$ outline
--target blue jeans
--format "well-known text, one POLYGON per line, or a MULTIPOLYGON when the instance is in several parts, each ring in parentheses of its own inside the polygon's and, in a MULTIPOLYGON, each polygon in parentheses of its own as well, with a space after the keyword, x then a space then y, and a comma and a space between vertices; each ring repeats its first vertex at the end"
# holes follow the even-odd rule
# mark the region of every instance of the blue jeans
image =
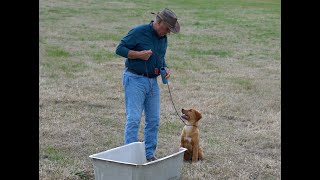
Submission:
POLYGON ((144 141, 145 145, 146 157, 148 159, 155 156, 158 138, 158 132, 160 116, 160 90, 157 82, 157 78, 148 78, 144 76, 134 74, 130 72, 128 72, 126 68, 123 73, 123 82, 125 98, 126 116, 126 122, 124 134, 124 143, 127 144, 138 141, 138 132, 143 110, 145 115, 144 141))

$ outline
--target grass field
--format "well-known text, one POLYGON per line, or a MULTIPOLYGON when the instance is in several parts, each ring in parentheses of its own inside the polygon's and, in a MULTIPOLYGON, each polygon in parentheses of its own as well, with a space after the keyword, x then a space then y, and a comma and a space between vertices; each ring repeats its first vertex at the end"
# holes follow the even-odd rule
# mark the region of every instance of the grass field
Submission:
MULTIPOLYGON (((205 152, 205 160, 194 164, 184 162, 180 179, 280 179, 281 167, 281 91, 280 0, 165 0, 161 1, 125 0, 116 1, 96 0, 40 0, 39 19, 40 36, 39 43, 40 74, 39 79, 39 135, 40 139, 39 168, 40 179, 94 179, 93 168, 89 155, 122 145, 125 120, 125 111, 122 81, 122 74, 125 59, 115 54, 115 49, 120 40, 133 26, 149 22, 155 17, 149 12, 157 12, 167 7, 177 14, 181 28, 181 33, 168 35, 167 64, 171 69, 170 87, 177 109, 186 108, 195 108, 202 112, 203 117, 200 121, 200 142, 205 152)), ((157 78, 161 88, 161 117, 157 153, 157 157, 163 157, 176 151, 183 125, 176 115, 170 99, 167 87, 161 83, 161 78, 157 78)), ((143 118, 138 138, 143 139, 143 118)))

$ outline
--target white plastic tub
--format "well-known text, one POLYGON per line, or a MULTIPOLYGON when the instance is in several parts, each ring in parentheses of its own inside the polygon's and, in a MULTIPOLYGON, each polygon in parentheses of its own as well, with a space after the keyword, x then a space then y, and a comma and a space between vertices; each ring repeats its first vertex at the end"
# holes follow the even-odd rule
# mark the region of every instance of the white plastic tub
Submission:
POLYGON ((88 156, 92 159, 94 170, 95 179, 99 180, 156 180, 179 179, 183 162, 183 154, 187 149, 183 148, 179 148, 179 152, 173 154, 151 162, 147 162, 145 155, 145 144, 142 142, 135 142, 130 144, 124 145, 119 147, 95 154, 88 156))

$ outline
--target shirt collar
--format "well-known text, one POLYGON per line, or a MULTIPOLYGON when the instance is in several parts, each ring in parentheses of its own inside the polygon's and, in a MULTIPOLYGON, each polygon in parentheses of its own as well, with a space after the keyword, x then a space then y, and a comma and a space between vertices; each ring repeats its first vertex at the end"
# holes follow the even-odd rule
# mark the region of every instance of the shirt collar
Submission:
POLYGON ((159 37, 156 31, 153 27, 152 24, 154 21, 155 20, 151 20, 150 24, 149 22, 150 29, 153 35, 154 35, 159 39, 165 38, 166 36, 167 35, 160 37, 159 37))

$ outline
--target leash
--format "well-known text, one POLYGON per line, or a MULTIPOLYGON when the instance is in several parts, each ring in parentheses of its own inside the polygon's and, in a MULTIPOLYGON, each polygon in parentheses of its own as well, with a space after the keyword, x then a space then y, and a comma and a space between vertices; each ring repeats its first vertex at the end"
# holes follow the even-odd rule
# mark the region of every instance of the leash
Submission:
MULTIPOLYGON (((169 82, 167 82, 167 85, 169 92, 171 100, 172 103, 176 113, 177 113, 177 115, 181 121, 182 121, 185 126, 191 126, 198 127, 195 125, 187 125, 183 119, 182 119, 177 110, 174 103, 170 89, 169 84, 169 82)), ((157 51, 153 51, 153 54, 154 52, 158 61, 160 60, 159 55, 155 52, 157 51)), ((145 64, 147 76, 148 76, 148 73, 146 61, 145 60, 145 64)), ((149 79, 149 83, 151 90, 152 95, 153 95, 152 90, 152 88, 150 80, 149 79)))
MULTIPOLYGON (((153 97, 153 92, 151 83, 149 77, 146 78, 148 79, 150 88, 151 94, 153 97)), ((146 61, 145 60, 145 64, 147 76, 149 76, 148 73, 146 61)))
POLYGON ((172 103, 175 110, 177 114, 177 115, 182 122, 183 122, 185 126, 192 126, 196 127, 198 126, 192 125, 187 125, 181 117, 178 112, 175 106, 172 96, 169 85, 169 81, 167 84, 167 85, 169 92, 171 100, 172 103))
MULTIPOLYGON (((198 127, 194 125, 187 125, 183 119, 182 119, 177 110, 174 103, 170 89, 169 85, 169 81, 167 84, 167 85, 170 96, 171 101, 177 115, 182 122, 185 126, 191 126, 198 127)), ((151 83, 149 78, 148 77, 149 83, 151 90, 152 95, 153 95, 151 83)), ((145 63, 147 76, 148 76, 148 72, 146 62, 145 63)))

